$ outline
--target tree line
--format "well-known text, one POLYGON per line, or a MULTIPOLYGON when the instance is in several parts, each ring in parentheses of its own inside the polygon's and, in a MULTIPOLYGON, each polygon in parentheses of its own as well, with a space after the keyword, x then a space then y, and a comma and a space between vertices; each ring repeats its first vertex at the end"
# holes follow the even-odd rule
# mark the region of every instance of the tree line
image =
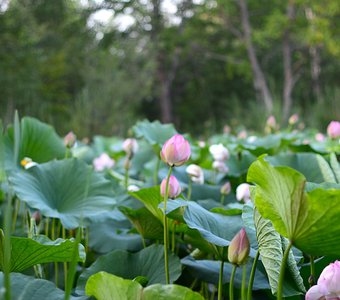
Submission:
POLYGON ((90 136, 94 134, 126 134, 127 129, 140 118, 159 119, 164 122, 174 122, 178 129, 198 134, 220 131, 226 123, 233 128, 243 127, 261 129, 268 115, 274 115, 284 125, 292 113, 298 112, 308 125, 323 129, 330 119, 340 119, 339 97, 340 91, 338 86, 340 49, 340 2, 335 0, 320 1, 316 0, 259 1, 251 0, 184 0, 172 1, 172 10, 167 9, 166 0, 114 0, 92 1, 60 0, 11 0, 0 10, 0 117, 5 123, 10 121, 16 108, 23 115, 31 115, 54 124, 62 134, 72 129, 82 136, 90 136), (104 24, 93 22, 93 14, 104 9, 113 13, 112 19, 104 24), (122 29, 117 22, 123 16, 130 16, 134 24, 122 29))

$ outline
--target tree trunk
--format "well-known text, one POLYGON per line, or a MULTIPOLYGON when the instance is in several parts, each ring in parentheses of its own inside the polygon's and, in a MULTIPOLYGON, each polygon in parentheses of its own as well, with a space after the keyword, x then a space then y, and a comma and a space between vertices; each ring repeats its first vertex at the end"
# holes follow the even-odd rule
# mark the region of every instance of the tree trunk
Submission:
POLYGON ((283 38, 283 60, 284 76, 283 99, 283 120, 286 121, 290 115, 293 101, 292 97, 292 93, 295 83, 292 67, 292 50, 290 36, 290 23, 294 21, 295 15, 295 9, 294 5, 293 0, 288 2, 287 11, 287 16, 289 23, 284 33, 283 38))
MULTIPOLYGON (((321 66, 320 51, 320 47, 317 45, 311 45, 309 49, 310 54, 311 58, 311 70, 312 84, 312 88, 314 95, 316 98, 318 102, 322 101, 321 93, 320 80, 321 66)), ((314 21, 315 16, 311 8, 307 7, 305 11, 307 20, 311 23, 312 31, 315 31, 315 27, 313 23, 314 21)))
POLYGON ((258 60, 256 56, 255 49, 251 39, 251 28, 249 20, 249 15, 246 0, 239 0, 239 4, 241 15, 241 20, 243 31, 243 33, 249 59, 252 67, 254 87, 257 94, 264 102, 265 107, 267 112, 271 113, 273 109, 273 100, 270 92, 263 72, 259 64, 258 60))
POLYGON ((170 90, 171 88, 171 84, 167 73, 166 60, 166 56, 160 44, 160 34, 162 31, 164 26, 163 24, 163 20, 160 9, 161 0, 152 0, 153 10, 151 23, 152 23, 151 39, 154 44, 154 48, 156 52, 156 72, 157 78, 156 80, 159 84, 159 93, 161 116, 161 121, 164 123, 168 123, 173 121, 172 107, 171 94, 170 90))

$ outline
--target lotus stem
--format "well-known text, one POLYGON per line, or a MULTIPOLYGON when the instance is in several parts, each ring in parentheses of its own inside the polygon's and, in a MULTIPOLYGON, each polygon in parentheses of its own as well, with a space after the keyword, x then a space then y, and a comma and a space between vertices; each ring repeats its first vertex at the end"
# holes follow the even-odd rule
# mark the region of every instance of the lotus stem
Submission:
POLYGON ((4 265, 3 269, 4 273, 5 298, 7 300, 11 300, 11 287, 10 283, 11 253, 11 241, 10 237, 11 233, 10 234, 11 226, 12 202, 12 197, 11 192, 9 192, 7 198, 7 204, 5 216, 4 227, 4 240, 5 244, 4 251, 4 265))
POLYGON ((279 280, 278 285, 277 296, 277 300, 282 300, 283 298, 283 290, 284 274, 287 261, 290 251, 292 244, 290 241, 284 253, 283 259, 281 264, 279 280))
POLYGON ((166 181, 166 187, 164 197, 164 206, 163 210, 164 214, 163 216, 164 230, 164 252, 165 270, 166 284, 170 283, 169 269, 168 256, 169 241, 168 228, 168 220, 166 214, 167 203, 169 190, 169 182, 172 171, 172 167, 170 167, 168 173, 166 181))
POLYGON ((229 292, 229 300, 234 300, 233 287, 234 283, 234 279, 236 271, 237 265, 233 264, 232 271, 230 279, 229 292))
POLYGON ((192 181, 191 177, 189 177, 188 190, 187 195, 187 199, 189 200, 191 199, 192 189, 192 181))
POLYGON ((311 288, 315 283, 315 268, 314 257, 312 256, 310 256, 310 274, 311 272, 309 279, 309 283, 311 288))
POLYGON ((246 264, 244 264, 242 268, 242 276, 241 293, 241 298, 242 300, 246 300, 246 293, 247 295, 246 286, 246 279, 247 271, 246 264))
POLYGON ((247 300, 251 300, 252 298, 252 291, 254 279, 255 278, 256 266, 259 258, 260 252, 261 251, 257 250, 252 267, 251 271, 248 285, 248 289, 247 300))
POLYGON ((223 284, 223 274, 224 266, 224 262, 222 259, 221 261, 219 274, 218 291, 218 300, 222 300, 223 284))
POLYGON ((223 206, 224 205, 225 195, 223 194, 221 194, 220 202, 223 206))
POLYGON ((154 185, 157 185, 158 183, 158 173, 160 164, 160 160, 161 159, 157 158, 156 164, 154 172, 154 176, 153 181, 154 181, 154 185))
POLYGON ((16 228, 16 224, 18 213, 20 209, 20 200, 18 199, 16 199, 15 209, 14 211, 12 225, 12 232, 14 232, 16 228))

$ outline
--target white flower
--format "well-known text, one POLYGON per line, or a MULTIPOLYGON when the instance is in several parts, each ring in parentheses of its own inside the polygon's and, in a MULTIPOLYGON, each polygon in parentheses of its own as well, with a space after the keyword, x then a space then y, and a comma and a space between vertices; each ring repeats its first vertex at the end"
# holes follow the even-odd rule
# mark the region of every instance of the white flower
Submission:
POLYGON ((246 183, 243 183, 239 185, 236 190, 236 198, 238 201, 242 201, 242 199, 245 203, 251 200, 250 197, 250 185, 246 183))
POLYGON ((227 148, 225 148, 221 143, 219 144, 212 145, 209 147, 209 151, 213 157, 214 160, 217 161, 223 161, 229 159, 229 152, 227 148))
POLYGON ((22 160, 21 160, 20 164, 26 169, 28 169, 34 166, 35 166, 39 164, 33 161, 32 160, 31 158, 27 157, 26 157, 22 160))
POLYGON ((107 153, 102 153, 101 155, 93 160, 94 169, 97 171, 103 171, 103 170, 112 168, 114 166, 115 162, 113 159, 111 159, 107 153))
POLYGON ((215 162, 214 160, 212 167, 217 171, 221 173, 226 173, 230 170, 229 169, 226 164, 222 161, 220 161, 216 160, 215 162))
POLYGON ((140 188, 138 186, 134 185, 129 185, 127 188, 128 191, 131 192, 136 192, 140 190, 140 188))
POLYGON ((199 166, 194 164, 190 164, 186 169, 186 173, 190 176, 192 181, 199 184, 203 184, 204 182, 204 174, 202 168, 199 166))

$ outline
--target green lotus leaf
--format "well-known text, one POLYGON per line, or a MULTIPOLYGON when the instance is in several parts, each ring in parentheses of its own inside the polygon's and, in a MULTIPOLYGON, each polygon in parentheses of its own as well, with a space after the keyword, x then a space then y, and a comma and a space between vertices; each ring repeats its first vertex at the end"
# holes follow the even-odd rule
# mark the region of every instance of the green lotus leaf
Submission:
POLYGON ((27 170, 20 171, 13 173, 10 177, 10 181, 13 185, 14 191, 19 198, 33 208, 39 209, 41 213, 45 216, 59 219, 64 227, 70 229, 80 226, 85 221, 102 213, 113 209, 115 202, 113 193, 110 181, 106 180, 102 174, 95 173, 92 168, 82 161, 74 158, 60 161, 53 161, 35 166, 27 170))

